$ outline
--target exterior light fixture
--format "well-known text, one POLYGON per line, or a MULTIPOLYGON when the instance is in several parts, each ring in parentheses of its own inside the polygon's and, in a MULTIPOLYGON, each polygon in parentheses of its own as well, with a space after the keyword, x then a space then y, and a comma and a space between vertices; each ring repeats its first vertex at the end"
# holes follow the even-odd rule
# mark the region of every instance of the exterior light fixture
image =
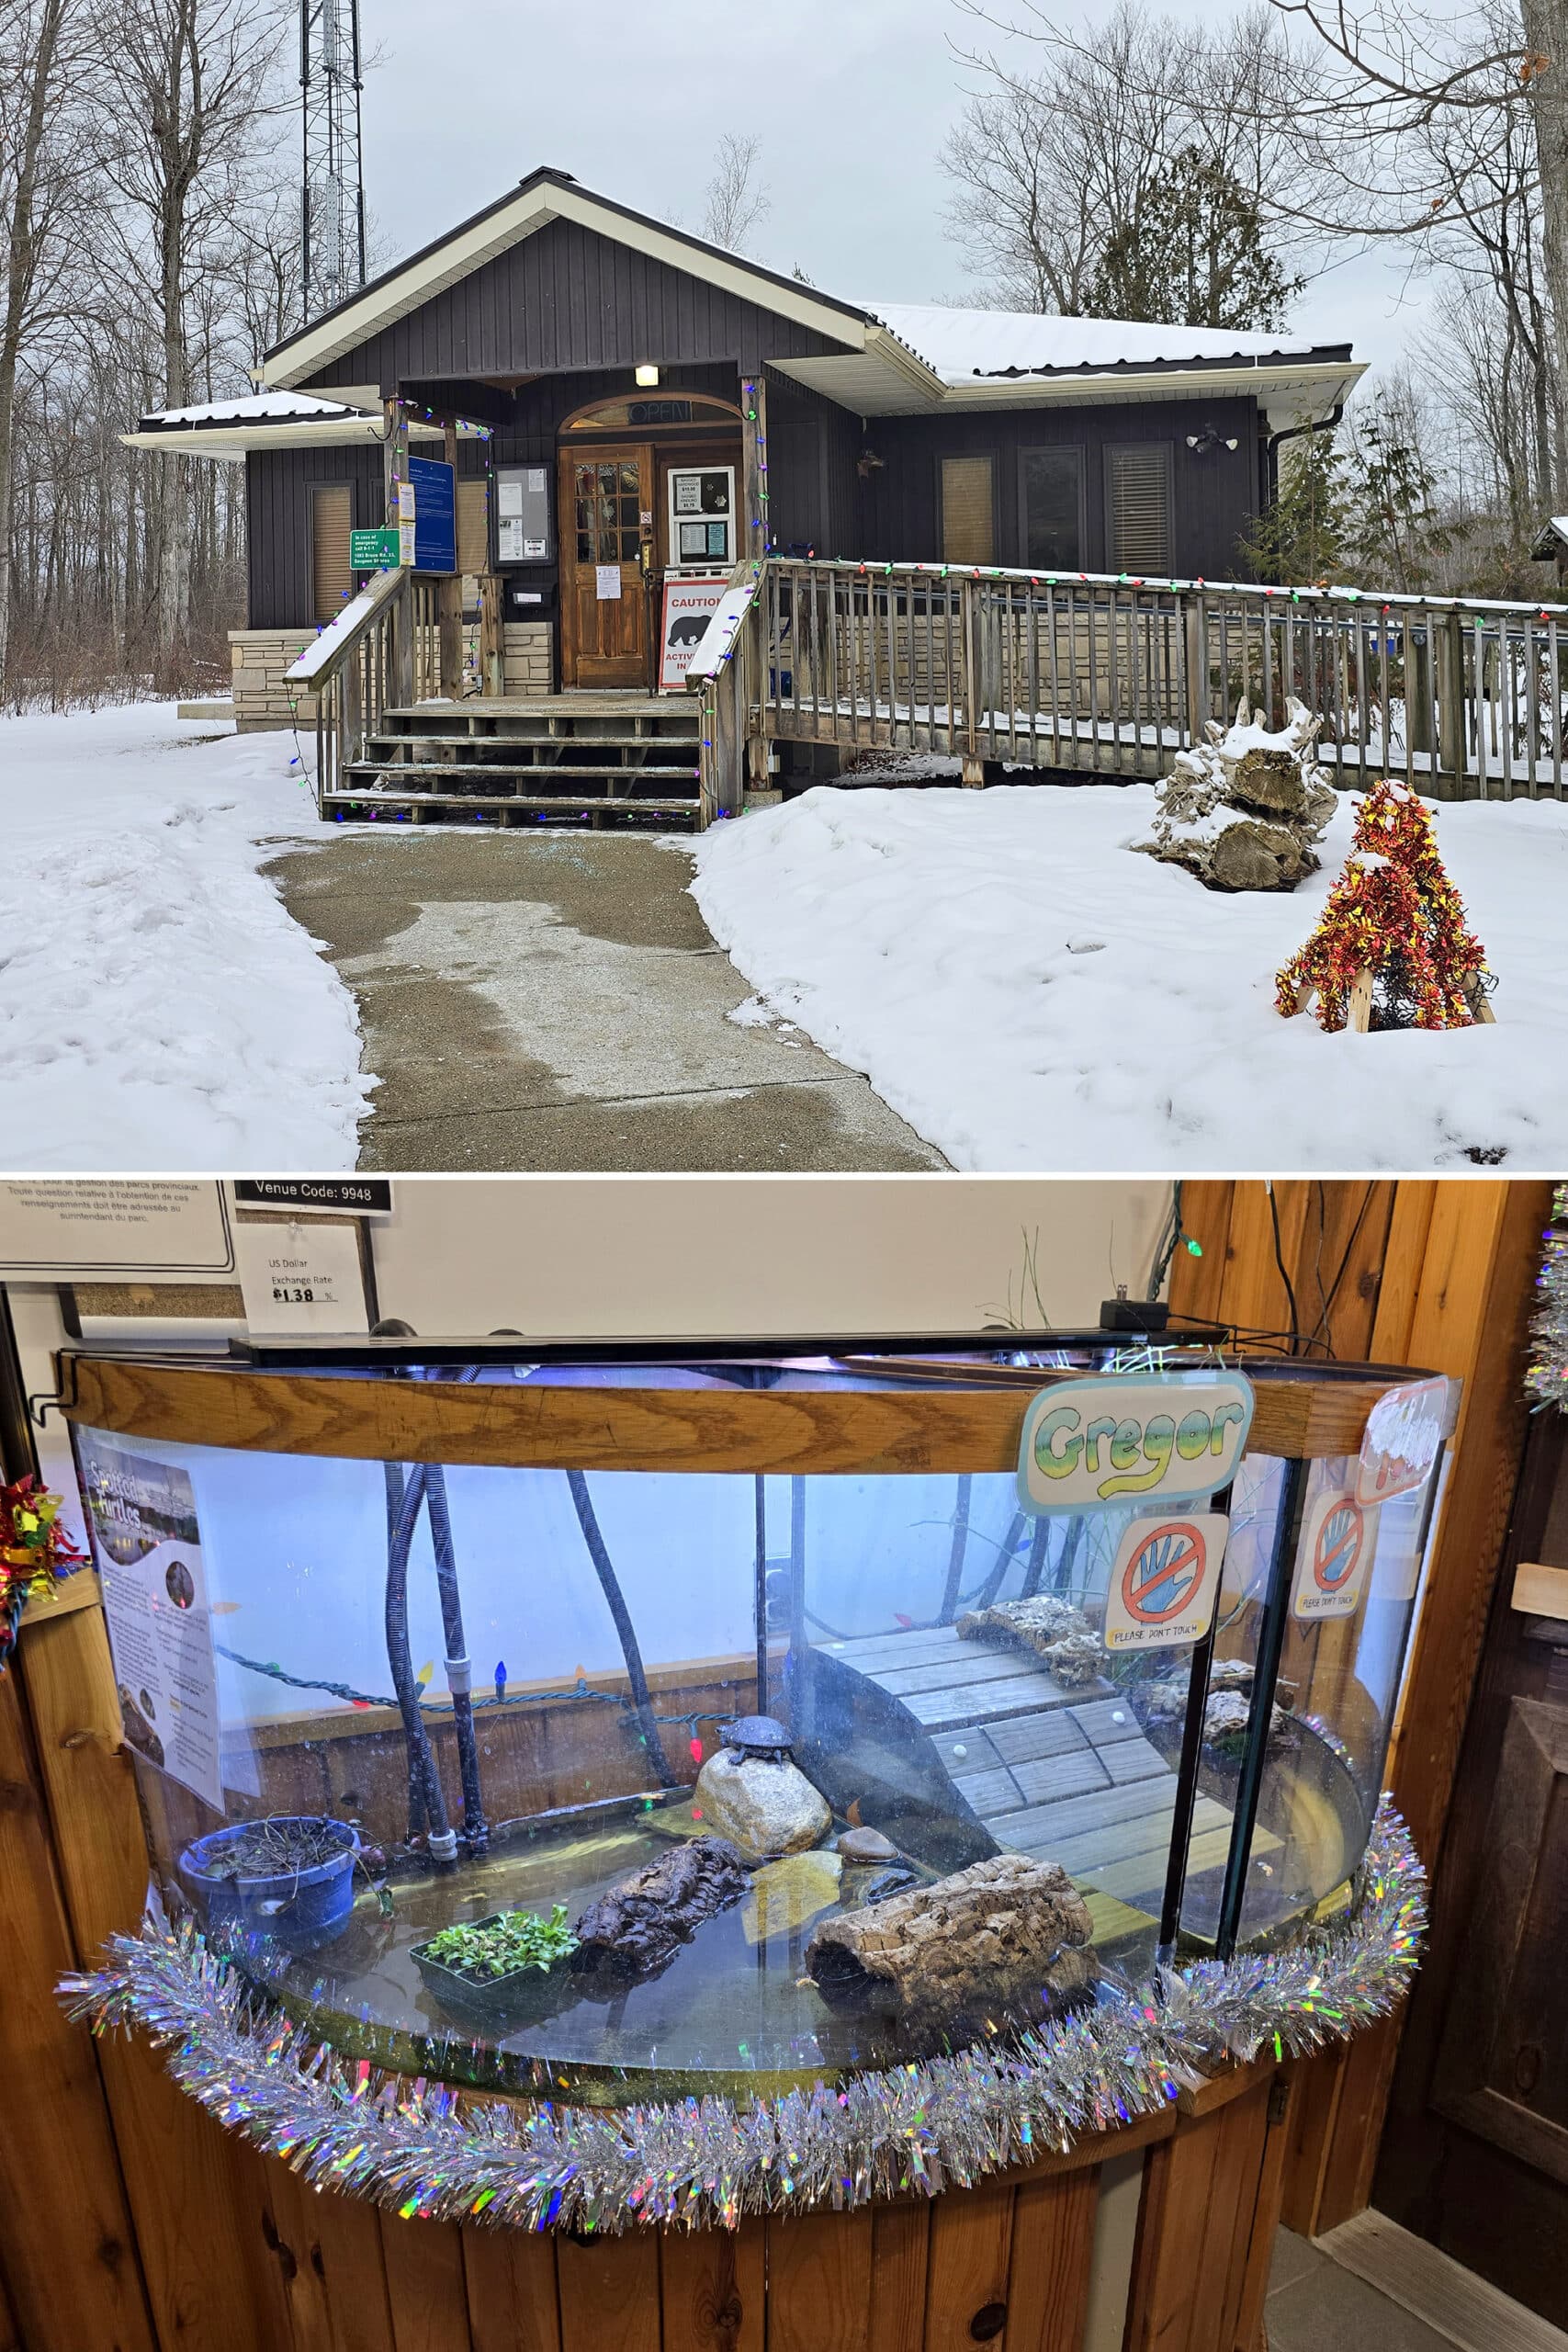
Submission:
POLYGON ((1240 446, 1236 436, 1223 436, 1213 423, 1207 423, 1201 432, 1185 435, 1187 446, 1197 454, 1222 447, 1233 452, 1240 446))
POLYGON ((645 363, 637 365, 635 371, 636 383, 640 388, 656 388, 660 380, 660 370, 657 365, 645 363))

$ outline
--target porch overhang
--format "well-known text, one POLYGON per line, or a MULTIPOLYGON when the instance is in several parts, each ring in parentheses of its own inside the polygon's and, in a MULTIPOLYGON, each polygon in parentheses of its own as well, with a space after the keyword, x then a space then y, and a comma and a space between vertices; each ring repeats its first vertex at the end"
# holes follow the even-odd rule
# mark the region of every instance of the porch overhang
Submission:
MULTIPOLYGON (((293 392, 264 393, 144 414, 135 430, 119 435, 123 446, 241 464, 250 450, 355 447, 386 442, 386 423, 378 394, 356 389, 346 396, 330 400, 293 392)), ((440 422, 411 414, 407 424, 411 440, 442 441, 445 429, 440 422)), ((458 438, 488 439, 490 427, 470 420, 457 421, 458 438)))

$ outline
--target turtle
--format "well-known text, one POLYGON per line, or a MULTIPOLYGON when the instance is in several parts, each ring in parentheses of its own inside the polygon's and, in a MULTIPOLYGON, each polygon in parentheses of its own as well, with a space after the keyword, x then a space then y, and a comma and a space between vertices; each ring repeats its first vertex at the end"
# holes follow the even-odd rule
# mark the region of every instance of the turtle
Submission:
POLYGON ((791 1736, 785 1726, 775 1719, 765 1715, 749 1715, 720 1726, 720 1742, 737 1757, 783 1762, 790 1760, 793 1753, 791 1736))

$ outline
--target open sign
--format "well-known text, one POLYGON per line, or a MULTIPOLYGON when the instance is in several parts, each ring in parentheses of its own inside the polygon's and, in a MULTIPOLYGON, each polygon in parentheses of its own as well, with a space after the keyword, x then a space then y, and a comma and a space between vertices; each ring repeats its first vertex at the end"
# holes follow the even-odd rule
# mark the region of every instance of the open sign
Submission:
POLYGON ((1240 1373, 1215 1371, 1065 1381, 1033 1397, 1025 1415, 1019 1464, 1020 1506, 1032 1513, 1079 1512, 1116 1507, 1136 1498, 1185 1499, 1211 1495, 1231 1481, 1244 1453, 1255 1403, 1252 1384, 1240 1373))

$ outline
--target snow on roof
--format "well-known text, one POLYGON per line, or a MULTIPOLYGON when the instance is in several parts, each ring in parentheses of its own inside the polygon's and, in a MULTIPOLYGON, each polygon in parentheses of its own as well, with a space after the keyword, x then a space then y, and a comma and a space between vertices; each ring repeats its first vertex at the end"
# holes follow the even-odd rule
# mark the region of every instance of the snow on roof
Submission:
POLYGON ((354 417, 365 413, 351 405, 299 392, 275 391, 150 413, 141 419, 141 429, 162 425, 186 426, 354 417))
POLYGON ((1274 334, 945 306, 872 303, 864 307, 951 385, 1011 370, 1085 368, 1097 371, 1119 366, 1255 358, 1300 348, 1274 334))

